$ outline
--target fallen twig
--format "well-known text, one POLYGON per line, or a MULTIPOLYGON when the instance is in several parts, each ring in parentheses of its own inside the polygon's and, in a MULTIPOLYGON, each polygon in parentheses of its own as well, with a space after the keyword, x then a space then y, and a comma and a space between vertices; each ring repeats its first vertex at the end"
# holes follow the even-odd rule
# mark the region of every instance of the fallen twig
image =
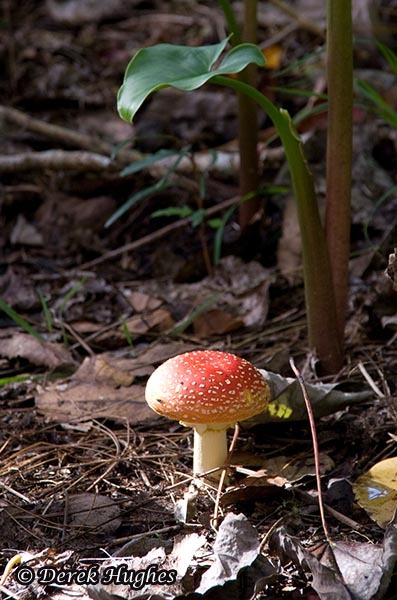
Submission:
MULTIPOLYGON (((63 144, 80 148, 89 152, 100 153, 107 157, 111 156, 114 151, 115 146, 111 143, 96 137, 74 131, 64 127, 33 118, 25 113, 16 109, 0 105, 0 119, 6 120, 18 126, 63 144)), ((239 167, 239 158, 237 150, 228 152, 221 147, 213 152, 204 151, 195 153, 193 162, 190 157, 185 157, 178 166, 178 179, 186 189, 197 188, 197 184, 188 177, 183 176, 183 173, 191 173, 193 168, 203 172, 214 170, 222 173, 227 172, 237 172, 239 167)), ((144 155, 138 151, 127 148, 121 148, 117 153, 114 159, 115 164, 121 166, 141 160, 144 155)), ((272 162, 284 159, 284 150, 282 146, 275 148, 269 148, 260 143, 259 148, 260 162, 268 161, 272 162)), ((170 166, 174 162, 175 156, 169 159, 165 158, 147 168, 148 172, 155 178, 161 176, 170 166)), ((6 157, 5 170, 21 170, 17 168, 7 168, 8 162, 6 157)), ((228 143, 227 147, 231 147, 233 143, 228 143)))
POLYGON ((358 367, 364 378, 370 386, 376 395, 380 398, 384 398, 386 396, 385 395, 379 388, 376 384, 373 379, 368 372, 361 361, 359 361, 358 366, 358 367))
POLYGON ((287 3, 283 0, 270 0, 273 5, 277 7, 286 14, 296 20, 299 27, 323 38, 325 34, 325 28, 318 25, 314 22, 304 17, 287 3))
MULTIPOLYGON (((30 115, 16 109, 0 105, 0 119, 6 120, 27 130, 44 136, 49 139, 55 140, 62 143, 89 151, 94 151, 110 156, 114 145, 99 138, 80 133, 58 125, 51 124, 41 120, 32 118, 30 115)), ((142 157, 139 153, 128 150, 128 156, 129 160, 138 159, 142 157)))
POLYGON ((293 358, 289 358, 290 365, 300 385, 304 399, 308 415, 313 444, 313 448, 315 465, 315 469, 318 497, 318 503, 323 531, 329 547, 330 556, 335 572, 342 583, 344 583, 344 579, 337 562, 333 549, 333 543, 330 537, 325 517, 325 513, 321 485, 320 460, 316 428, 313 411, 310 402, 306 389, 304 381, 300 372, 295 365, 293 358))
POLYGON ((240 429, 238 424, 236 422, 232 440, 230 445, 226 462, 226 466, 222 471, 218 487, 214 509, 212 521, 212 525, 216 530, 218 527, 219 513, 220 500, 222 492, 223 487, 225 482, 228 470, 231 460, 237 441, 240 429))
MULTIPOLYGON (((190 224, 192 220, 192 216, 188 216, 163 227, 160 229, 141 238, 110 251, 96 258, 77 267, 80 271, 88 269, 121 255, 125 252, 130 252, 165 236, 175 230, 190 224)), ((208 217, 223 211, 234 204, 237 204, 240 200, 240 196, 235 196, 216 205, 207 209, 206 212, 206 217, 208 217)))
POLYGON ((0 156, 0 172, 7 173, 36 169, 68 170, 87 171, 93 171, 108 170, 112 164, 111 158, 90 152, 80 151, 48 150, 40 152, 29 152, 5 156, 0 156))
MULTIPOLYGON (((363 531, 365 528, 360 524, 358 522, 343 514, 326 504, 324 504, 324 508, 327 513, 335 519, 354 530, 359 531, 363 531)), ((318 504, 318 498, 312 495, 296 486, 293 486, 288 489, 295 494, 299 495, 305 502, 312 504, 318 504)))

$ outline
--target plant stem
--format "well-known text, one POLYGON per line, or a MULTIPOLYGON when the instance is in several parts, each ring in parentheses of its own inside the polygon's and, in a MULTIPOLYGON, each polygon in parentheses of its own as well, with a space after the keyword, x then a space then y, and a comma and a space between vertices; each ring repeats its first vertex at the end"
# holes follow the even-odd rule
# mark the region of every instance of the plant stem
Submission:
MULTIPOLYGON (((257 112, 257 105, 244 93, 238 93, 239 148, 240 162, 240 193, 242 197, 257 190, 259 181, 257 142, 258 135, 257 112)), ((242 33, 242 41, 256 44, 257 38, 257 0, 244 0, 244 17, 242 33)), ((258 196, 254 196, 247 201, 241 204, 239 212, 240 229, 244 230, 260 207, 260 202, 258 196)), ((257 68, 255 64, 250 64, 238 76, 239 80, 256 88, 257 68)))
POLYGON ((330 373, 336 372, 340 368, 343 358, 338 335, 335 304, 330 267, 324 231, 320 219, 313 179, 304 156, 301 140, 292 123, 287 111, 279 110, 259 91, 240 81, 222 76, 215 76, 211 81, 245 93, 253 100, 259 104, 273 122, 279 135, 285 151, 297 203, 298 217, 301 233, 306 304, 309 340, 309 344, 317 353, 324 371, 330 373))
POLYGON ((348 272, 350 241, 351 166, 352 162, 352 105, 353 101, 352 62, 352 0, 328 0, 327 37, 328 57, 327 61, 328 77, 328 126, 327 149, 327 192, 326 215, 326 233, 336 308, 338 334, 341 346, 343 345, 348 287, 348 272))
MULTIPOLYGON (((211 275, 213 272, 213 265, 212 265, 207 241, 206 232, 206 224, 204 218, 199 225, 199 236, 202 252, 203 261, 208 275, 211 275)), ((203 195, 200 184, 200 176, 193 156, 192 163, 194 177, 197 182, 197 205, 198 211, 203 212, 204 210, 203 199, 203 195)))
POLYGON ((241 43, 241 36, 239 27, 236 20, 234 11, 232 6, 230 0, 219 0, 219 4, 220 4, 224 14, 229 34, 232 34, 230 41, 233 47, 241 43))

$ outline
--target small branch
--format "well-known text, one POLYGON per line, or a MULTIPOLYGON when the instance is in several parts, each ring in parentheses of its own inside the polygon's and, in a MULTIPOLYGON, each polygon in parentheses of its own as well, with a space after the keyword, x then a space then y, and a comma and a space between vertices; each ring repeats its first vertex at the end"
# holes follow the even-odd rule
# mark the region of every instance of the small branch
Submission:
POLYGON ((295 364, 293 358, 289 358, 290 365, 300 385, 304 399, 308 415, 313 444, 313 448, 315 465, 315 470, 318 498, 318 502, 322 526, 327 543, 329 547, 331 560, 336 573, 343 583, 343 577, 341 573, 333 551, 333 543, 330 537, 325 517, 324 506, 321 485, 320 461, 316 428, 314 416, 303 378, 295 364))
POLYGON ((219 483, 216 497, 212 522, 214 528, 217 529, 218 525, 220 500, 227 473, 231 460, 238 438, 240 429, 238 424, 236 422, 232 440, 229 448, 228 455, 226 461, 226 468, 222 471, 219 483))
POLYGON ((112 161, 108 157, 89 152, 78 151, 49 150, 41 152, 30 152, 0 157, 0 172, 9 173, 35 169, 67 170, 88 171, 96 171, 107 170, 112 166, 112 161))
POLYGON ((365 368, 363 363, 360 360, 357 366, 367 382, 370 386, 376 395, 380 398, 384 398, 386 396, 385 395, 379 388, 376 384, 373 379, 365 368))
MULTIPOLYGON (((83 149, 90 152, 99 153, 110 157, 115 147, 112 143, 102 139, 77 132, 64 127, 36 119, 25 113, 16 109, 0 105, 0 121, 7 121, 22 128, 64 145, 83 149)), ((201 172, 237 173, 240 163, 238 150, 224 151, 223 146, 215 153, 204 151, 195 153, 194 158, 196 169, 201 172)), ((184 157, 178 167, 178 181, 186 189, 196 193, 197 186, 189 175, 192 171, 192 160, 188 157, 184 157)), ((260 162, 278 162, 284 158, 284 150, 282 146, 275 148, 267 148, 265 144, 260 144, 259 149, 260 162)), ((121 148, 113 161, 119 166, 123 166, 141 160, 144 155, 136 150, 121 148)), ((155 178, 161 177, 174 161, 175 157, 161 159, 158 163, 151 165, 146 170, 155 178)), ((226 146, 233 146, 233 141, 226 146)))
MULTIPOLYGON (((41 120, 32 118, 31 116, 19 110, 2 105, 0 105, 0 120, 5 120, 29 131, 36 133, 45 137, 65 144, 71 146, 81 148, 88 151, 94 151, 106 155, 110 155, 113 149, 113 144, 96 137, 83 134, 58 125, 51 124, 41 120)), ((138 153, 130 150, 126 151, 121 150, 120 153, 124 152, 128 154, 130 160, 138 160, 142 156, 138 153)))
MULTIPOLYGON (((350 518, 336 510, 330 506, 324 503, 324 510, 331 516, 354 531, 364 531, 365 527, 360 524, 356 521, 350 518)), ((292 493, 301 497, 305 503, 309 503, 314 505, 318 504, 318 496, 317 498, 305 491, 296 486, 292 486, 287 490, 292 493)))
POLYGON ((304 29, 312 33, 321 37, 324 37, 324 28, 320 26, 306 18, 301 16, 298 11, 294 10, 288 3, 283 0, 269 0, 273 5, 277 7, 286 14, 296 20, 296 22, 301 29, 304 29))
MULTIPOLYGON (((130 252, 161 238, 180 228, 190 224, 192 220, 191 215, 169 224, 162 228, 139 239, 103 254, 97 258, 76 267, 79 271, 89 269, 102 263, 121 255, 125 252, 130 252)), ((220 212, 221 212, 240 201, 240 197, 234 197, 224 201, 213 207, 208 208, 206 211, 206 217, 209 217, 220 212)))

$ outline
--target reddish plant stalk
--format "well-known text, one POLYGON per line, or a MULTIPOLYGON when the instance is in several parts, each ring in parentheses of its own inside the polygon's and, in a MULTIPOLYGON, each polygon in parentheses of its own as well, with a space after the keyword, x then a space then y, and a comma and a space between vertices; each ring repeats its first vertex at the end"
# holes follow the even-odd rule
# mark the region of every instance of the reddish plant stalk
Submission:
POLYGON ((352 0, 328 0, 327 35, 328 56, 327 60, 328 80, 328 104, 327 175, 326 232, 327 242, 336 309, 337 327, 340 346, 343 347, 348 287, 348 272, 350 241, 351 166, 352 162, 352 106, 353 102, 352 81, 352 0))
MULTIPOLYGON (((240 173, 240 193, 242 198, 257 190, 259 181, 259 171, 257 145, 258 134, 257 111, 257 105, 246 94, 238 93, 239 135, 240 173)), ((257 40, 257 0, 244 0, 244 18, 241 39, 245 42, 256 44, 257 40)), ((260 200, 256 195, 241 204, 239 212, 239 221, 241 229, 244 230, 260 207, 260 200)), ((239 76, 240 80, 256 88, 257 66, 251 63, 239 76)))

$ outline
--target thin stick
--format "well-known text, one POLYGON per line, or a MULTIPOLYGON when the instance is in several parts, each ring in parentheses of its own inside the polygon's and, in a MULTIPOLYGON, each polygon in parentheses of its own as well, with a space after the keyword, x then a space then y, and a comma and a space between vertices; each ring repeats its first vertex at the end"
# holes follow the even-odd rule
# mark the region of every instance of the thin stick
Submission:
POLYGON ((217 528, 218 517, 220 501, 222 491, 227 473, 231 460, 237 441, 240 429, 238 423, 236 423, 232 440, 229 448, 228 455, 226 461, 226 468, 224 468, 221 474, 216 497, 213 516, 212 523, 215 528, 217 528))
POLYGON ((90 356, 94 356, 95 354, 88 344, 82 339, 80 335, 76 332, 72 326, 65 322, 60 322, 60 326, 65 328, 78 342, 86 351, 90 356))
POLYGON ((86 171, 103 171, 115 169, 110 158, 97 153, 85 151, 68 151, 56 149, 36 152, 28 152, 0 157, 0 172, 5 173, 10 173, 28 170, 40 169, 86 171))
MULTIPOLYGON (((357 522, 336 510, 330 506, 324 503, 324 510, 331 516, 345 525, 356 531, 363 531, 365 528, 357 522)), ((291 486, 288 490, 298 495, 306 502, 313 504, 317 504, 318 500, 308 493, 302 490, 295 486, 291 486)))
POLYGON ((0 480, 0 487, 2 487, 12 494, 16 496, 31 505, 32 501, 32 500, 6 484, 4 482, 0 480))
POLYGON ((283 0, 270 0, 272 4, 294 19, 302 29, 305 29, 310 32, 321 37, 324 37, 324 28, 320 26, 306 18, 301 16, 298 11, 294 10, 288 3, 283 0))
MULTIPOLYGON (((95 137, 88 136, 58 125, 51 124, 34 118, 27 114, 18 110, 8 107, 4 105, 0 105, 0 119, 16 124, 20 127, 59 142, 69 145, 82 148, 89 151, 95 151, 106 155, 110 155, 113 148, 112 144, 95 137)), ((140 158, 137 152, 135 154, 136 161, 140 158)))
POLYGON ((312 438, 315 467, 315 472, 317 488, 319 509, 323 531, 329 547, 331 561, 336 573, 342 582, 344 581, 343 576, 338 565, 333 550, 333 543, 329 533, 325 517, 325 513, 321 486, 320 463, 316 426, 313 412, 307 392, 303 378, 300 372, 297 368, 292 357, 289 360, 291 368, 296 376, 301 388, 307 410, 312 438))
POLYGON ((379 398, 384 398, 385 396, 383 393, 376 384, 364 366, 364 365, 361 361, 358 363, 358 367, 365 379, 375 393, 379 398))
MULTIPOLYGON (((79 270, 91 269, 93 267, 106 261, 121 255, 125 252, 130 252, 165 236, 175 230, 190 224, 192 220, 191 215, 169 224, 158 230, 146 235, 139 239, 103 254, 95 259, 78 266, 79 270)), ((226 209, 234 204, 237 204, 240 200, 240 196, 235 196, 220 203, 215 206, 211 207, 206 210, 206 218, 226 209)))

